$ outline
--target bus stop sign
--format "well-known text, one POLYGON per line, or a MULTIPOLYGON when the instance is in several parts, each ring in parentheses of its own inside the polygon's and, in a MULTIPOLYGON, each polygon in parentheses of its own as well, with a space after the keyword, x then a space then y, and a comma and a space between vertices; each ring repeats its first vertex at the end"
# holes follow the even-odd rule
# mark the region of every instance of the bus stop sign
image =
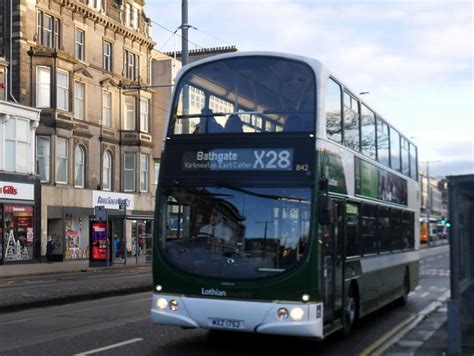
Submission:
POLYGON ((106 221, 107 219, 107 214, 106 210, 104 206, 96 206, 95 209, 95 217, 97 221, 106 221))

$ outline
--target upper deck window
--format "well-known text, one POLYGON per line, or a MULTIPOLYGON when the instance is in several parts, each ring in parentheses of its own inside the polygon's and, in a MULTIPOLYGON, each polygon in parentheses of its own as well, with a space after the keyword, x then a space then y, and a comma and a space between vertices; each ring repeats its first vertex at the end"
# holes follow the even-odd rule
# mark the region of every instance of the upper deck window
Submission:
POLYGON ((173 107, 170 134, 258 133, 279 132, 314 132, 315 114, 315 76, 309 66, 300 62, 280 58, 260 57, 244 57, 225 59, 201 65, 189 70, 179 82, 173 107))

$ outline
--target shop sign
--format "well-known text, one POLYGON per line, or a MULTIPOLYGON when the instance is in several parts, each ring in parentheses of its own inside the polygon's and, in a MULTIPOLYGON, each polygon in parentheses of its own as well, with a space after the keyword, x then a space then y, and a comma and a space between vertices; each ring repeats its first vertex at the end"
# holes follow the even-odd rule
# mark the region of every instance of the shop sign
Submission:
POLYGON ((119 210, 121 203, 126 205, 127 210, 134 210, 134 195, 132 194, 119 193, 103 191, 92 191, 93 198, 92 196, 93 207, 99 206, 103 206, 107 209, 112 209, 119 210))
POLYGON ((0 199, 27 200, 34 200, 34 184, 27 184, 11 182, 0 181, 0 199))
POLYGON ((5 205, 4 207, 4 211, 8 213, 24 212, 29 213, 33 213, 33 209, 35 209, 31 206, 19 206, 5 205))

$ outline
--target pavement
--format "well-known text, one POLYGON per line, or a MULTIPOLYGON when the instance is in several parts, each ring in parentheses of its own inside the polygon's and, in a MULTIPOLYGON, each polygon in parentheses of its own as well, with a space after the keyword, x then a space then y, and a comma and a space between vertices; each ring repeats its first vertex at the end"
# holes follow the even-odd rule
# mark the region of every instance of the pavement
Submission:
POLYGON ((151 264, 140 265, 132 264, 127 265, 121 264, 116 264, 110 267, 89 267, 89 260, 76 260, 72 261, 45 263, 13 264, 0 266, 0 314, 29 308, 63 304, 120 295, 152 291, 152 285, 151 264))
MULTIPOLYGON (((151 265, 120 264, 102 268, 90 267, 87 260, 50 263, 22 264, 0 266, 0 313, 10 312, 31 307, 62 304, 90 299, 96 299, 108 296, 136 293, 152 290, 151 265), (104 278, 104 274, 108 274, 109 278, 104 278), (84 281, 84 283, 78 283, 79 280, 84 281)), ((384 345, 374 353, 395 356, 402 355, 447 355, 447 315, 446 298, 436 303, 431 310, 418 317, 397 333, 384 345)), ((465 346, 463 350, 463 355, 474 355, 474 347, 465 346)), ((445 241, 435 241, 428 246, 424 243, 420 248, 428 248, 446 243, 445 241)))

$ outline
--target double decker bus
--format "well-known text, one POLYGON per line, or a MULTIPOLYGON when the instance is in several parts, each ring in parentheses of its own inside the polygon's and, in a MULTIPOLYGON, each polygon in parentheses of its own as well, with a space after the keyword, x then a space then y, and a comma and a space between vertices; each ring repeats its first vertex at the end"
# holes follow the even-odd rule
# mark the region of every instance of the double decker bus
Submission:
POLYGON ((212 57, 184 67, 178 75, 164 141, 156 203, 153 251, 153 293, 151 315, 154 323, 192 328, 218 329, 322 338, 338 330, 348 332, 357 319, 391 302, 406 303, 409 292, 419 283, 419 190, 417 182, 417 149, 407 138, 380 116, 317 60, 292 55, 266 52, 242 52, 212 57))

